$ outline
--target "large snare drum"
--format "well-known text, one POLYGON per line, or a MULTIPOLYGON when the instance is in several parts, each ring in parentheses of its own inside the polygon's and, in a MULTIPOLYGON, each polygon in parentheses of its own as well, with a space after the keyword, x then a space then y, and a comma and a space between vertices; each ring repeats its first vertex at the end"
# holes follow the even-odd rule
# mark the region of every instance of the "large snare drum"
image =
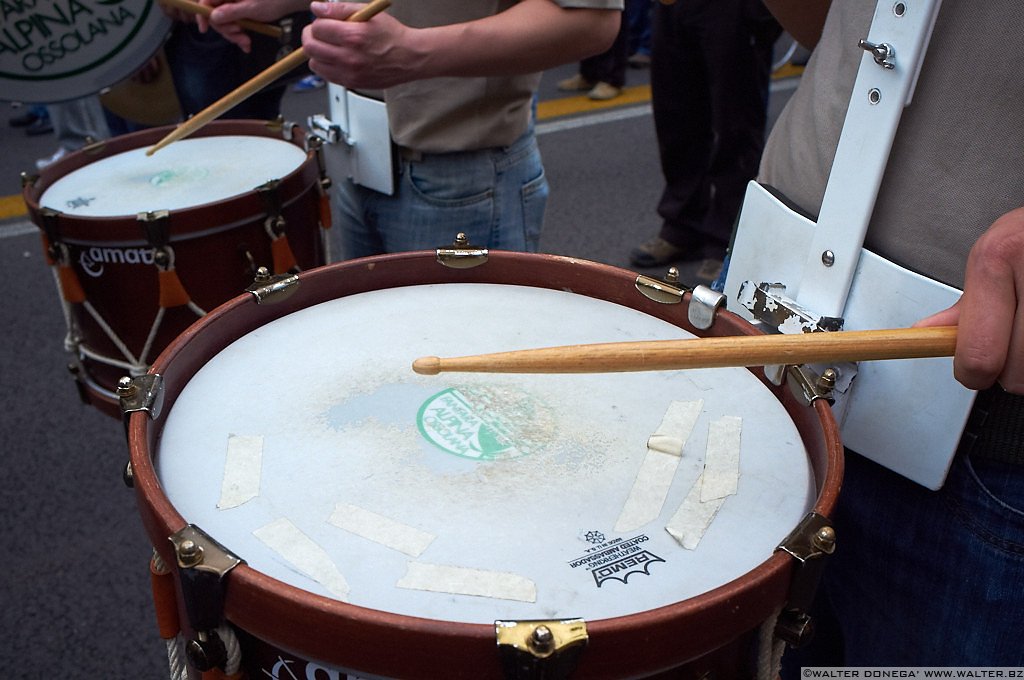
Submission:
MULTIPOLYGON (((676 677, 754 677, 760 640, 771 646, 774 617, 787 601, 796 560, 776 548, 812 511, 827 517, 835 502, 841 478, 841 447, 827 403, 804 404, 745 369, 579 375, 413 374, 411 362, 420 355, 460 355, 548 345, 691 337, 685 304, 661 304, 641 295, 629 271, 562 257, 491 252, 485 263, 470 269, 447 268, 430 252, 353 260, 300 274, 294 292, 277 304, 240 296, 220 307, 172 343, 135 387, 153 398, 130 403, 129 431, 133 477, 143 523, 162 560, 177 572, 182 626, 201 639, 228 638, 228 671, 273 678, 497 678, 546 662, 575 664, 574 677, 638 677, 667 672, 676 677), (548 656, 549 631, 560 654, 548 656)), ((722 311, 707 335, 752 334, 752 326, 722 311)))
POLYGON ((144 152, 171 128, 157 128, 115 138, 75 153, 46 168, 37 180, 26 185, 23 194, 33 222, 43 231, 44 245, 56 270, 69 328, 67 343, 85 399, 112 415, 120 413, 114 391, 120 376, 142 374, 167 343, 209 309, 245 291, 260 266, 275 272, 323 265, 327 257, 319 224, 329 216, 317 152, 305 149, 303 132, 253 120, 210 123, 194 137, 173 144, 150 157, 144 152))

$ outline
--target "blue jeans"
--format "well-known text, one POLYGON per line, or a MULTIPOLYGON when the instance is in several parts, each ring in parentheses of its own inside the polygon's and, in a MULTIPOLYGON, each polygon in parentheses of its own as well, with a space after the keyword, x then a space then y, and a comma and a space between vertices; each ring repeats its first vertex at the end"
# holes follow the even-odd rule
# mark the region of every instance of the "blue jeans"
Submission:
POLYGON ((957 454, 943 489, 932 492, 850 452, 835 522, 838 547, 826 567, 814 615, 820 627, 810 647, 786 653, 783 678, 799 678, 799 666, 1024 666, 1024 465, 995 461, 975 452, 969 455, 957 454))
POLYGON ((510 146, 476 151, 417 155, 400 159, 394 196, 388 196, 345 180, 336 183, 342 257, 351 258, 386 253, 435 248, 451 244, 458 233, 465 233, 472 245, 495 249, 537 252, 548 193, 548 186, 535 136, 531 129, 510 146))

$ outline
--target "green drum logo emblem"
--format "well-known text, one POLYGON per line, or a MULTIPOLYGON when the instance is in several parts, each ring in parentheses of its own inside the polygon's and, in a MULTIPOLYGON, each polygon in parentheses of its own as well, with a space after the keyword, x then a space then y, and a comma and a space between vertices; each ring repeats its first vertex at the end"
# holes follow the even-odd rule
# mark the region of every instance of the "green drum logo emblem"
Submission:
POLYGON ((548 435, 551 430, 551 412, 526 393, 514 389, 487 387, 461 387, 447 389, 434 395, 421 406, 417 418, 417 425, 422 435, 435 446, 453 455, 480 460, 504 460, 527 455, 537 446, 540 438, 548 435))

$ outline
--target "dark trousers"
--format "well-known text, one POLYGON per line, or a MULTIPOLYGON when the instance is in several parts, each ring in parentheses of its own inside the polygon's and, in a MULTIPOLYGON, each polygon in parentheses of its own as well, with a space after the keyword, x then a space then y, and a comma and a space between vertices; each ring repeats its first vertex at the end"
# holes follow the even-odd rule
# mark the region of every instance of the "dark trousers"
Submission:
POLYGON ((727 245, 743 198, 746 183, 756 175, 764 143, 773 44, 782 31, 759 0, 680 0, 671 4, 655 4, 653 23, 651 76, 653 111, 665 188, 657 210, 664 221, 660 236, 679 247, 691 247, 706 243, 727 245))
POLYGON ((612 46, 606 52, 583 59, 580 63, 580 75, 592 83, 605 82, 616 87, 624 87, 628 56, 629 27, 624 17, 623 17, 618 34, 612 46))
MULTIPOLYGON (((165 49, 176 91, 185 116, 194 115, 274 63, 280 46, 276 40, 260 35, 253 35, 253 51, 247 54, 212 29, 203 35, 194 24, 175 24, 165 49)), ((273 119, 280 115, 280 106, 288 81, 281 79, 248 98, 221 116, 228 119, 273 119)), ((288 78, 295 78, 295 74, 289 74, 288 78)))

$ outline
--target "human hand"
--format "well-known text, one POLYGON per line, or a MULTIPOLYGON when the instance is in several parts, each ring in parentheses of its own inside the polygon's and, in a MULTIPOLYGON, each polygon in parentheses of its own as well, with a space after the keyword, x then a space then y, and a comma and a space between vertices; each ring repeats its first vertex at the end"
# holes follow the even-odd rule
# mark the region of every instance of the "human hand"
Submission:
POLYGON ((310 69, 327 80, 351 88, 380 89, 396 85, 422 77, 421 69, 426 55, 417 38, 422 32, 406 26, 386 13, 381 13, 366 22, 347 22, 348 17, 365 5, 359 3, 343 2, 314 2, 309 6, 316 18, 303 32, 303 46, 309 58, 310 69))
POLYGON ((984 389, 998 382, 1005 391, 1024 395, 1024 207, 1007 213, 994 222, 973 246, 968 257, 963 295, 952 307, 917 322, 914 326, 958 325, 957 341, 954 359, 954 374, 957 380, 970 389, 984 389))
POLYGON ((308 5, 308 0, 198 0, 202 4, 214 9, 208 18, 198 14, 196 20, 201 32, 205 32, 211 27, 230 41, 236 44, 245 52, 250 52, 252 45, 251 36, 236 22, 246 19, 267 23, 271 23, 289 14, 306 9, 308 5))

